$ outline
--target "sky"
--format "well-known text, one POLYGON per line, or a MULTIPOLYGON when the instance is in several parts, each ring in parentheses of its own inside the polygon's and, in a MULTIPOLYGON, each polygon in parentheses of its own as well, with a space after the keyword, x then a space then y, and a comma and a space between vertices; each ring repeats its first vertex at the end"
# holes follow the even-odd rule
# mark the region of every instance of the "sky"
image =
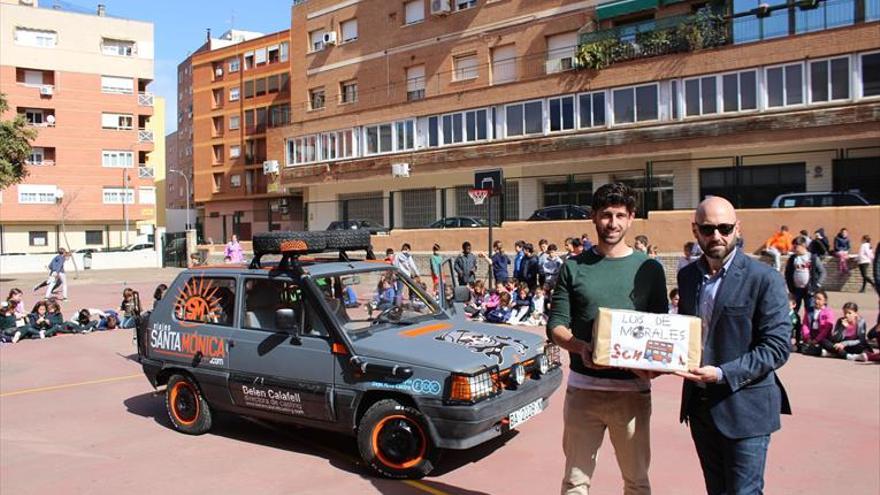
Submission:
MULTIPOLYGON (((95 12, 98 2, 106 5, 108 16, 151 22, 154 26, 155 59, 154 64, 154 79, 148 89, 155 94, 164 97, 166 101, 166 134, 177 129, 177 65, 206 40, 206 29, 211 27, 212 37, 218 37, 231 28, 268 33, 277 32, 290 27, 291 0, 250 0, 246 1, 218 0, 96 0, 92 3, 82 0, 58 1, 65 8, 95 12)), ((53 0, 40 0, 40 7, 53 5, 53 0)))

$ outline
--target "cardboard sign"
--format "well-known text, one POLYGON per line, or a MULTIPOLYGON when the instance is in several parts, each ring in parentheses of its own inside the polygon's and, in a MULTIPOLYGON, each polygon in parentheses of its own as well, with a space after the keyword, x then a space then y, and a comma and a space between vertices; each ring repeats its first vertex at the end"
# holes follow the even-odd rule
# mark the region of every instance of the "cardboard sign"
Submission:
POLYGON ((701 355, 701 320, 695 317, 669 314, 657 314, 604 308, 600 308, 593 327, 593 361, 599 365, 615 367, 666 372, 685 371, 700 365, 701 355))

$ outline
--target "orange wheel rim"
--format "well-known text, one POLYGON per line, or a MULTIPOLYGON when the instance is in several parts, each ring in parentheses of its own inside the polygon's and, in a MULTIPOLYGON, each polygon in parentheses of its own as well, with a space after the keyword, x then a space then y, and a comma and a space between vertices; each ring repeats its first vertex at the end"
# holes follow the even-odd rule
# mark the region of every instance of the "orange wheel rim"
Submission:
POLYGON ((397 469, 408 469, 420 463, 424 458, 427 448, 427 438, 421 426, 411 418, 405 415, 392 415, 384 418, 373 428, 371 439, 372 448, 374 453, 384 465, 397 469), (418 435, 419 446, 418 453, 415 457, 401 462, 395 462, 387 457, 380 446, 380 434, 390 421, 403 422, 413 426, 418 435))
POLYGON ((197 421, 200 411, 200 406, 198 398, 198 391, 193 385, 187 382, 178 382, 172 387, 169 399, 171 412, 175 420, 185 426, 191 426, 197 421), (187 402, 191 402, 191 406, 193 409, 190 419, 186 419, 190 415, 179 410, 180 405, 188 406, 187 402))

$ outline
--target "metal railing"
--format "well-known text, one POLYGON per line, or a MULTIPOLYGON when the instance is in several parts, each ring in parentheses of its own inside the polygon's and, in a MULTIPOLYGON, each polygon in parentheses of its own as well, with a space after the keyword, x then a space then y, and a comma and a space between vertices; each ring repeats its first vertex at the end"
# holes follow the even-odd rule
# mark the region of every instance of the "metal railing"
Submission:
POLYGON ((148 167, 142 165, 138 167, 138 177, 142 179, 147 178, 155 178, 155 169, 152 167, 148 167))
POLYGON ((35 166, 42 167, 55 166, 55 161, 53 160, 45 160, 45 159, 41 161, 35 161, 27 160, 26 159, 25 164, 29 166, 35 166))
POLYGON ((138 106, 147 106, 152 107, 154 104, 154 94, 146 92, 138 93, 138 106))
POLYGON ((154 135, 153 131, 141 129, 138 130, 138 143, 154 143, 154 135))

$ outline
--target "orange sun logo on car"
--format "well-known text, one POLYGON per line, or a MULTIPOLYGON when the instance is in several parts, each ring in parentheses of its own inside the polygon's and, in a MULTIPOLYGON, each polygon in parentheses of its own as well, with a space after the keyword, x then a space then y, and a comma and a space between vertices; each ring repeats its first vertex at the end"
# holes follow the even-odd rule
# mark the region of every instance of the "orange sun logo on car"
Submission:
POLYGON ((217 287, 214 287, 212 281, 206 281, 202 278, 193 278, 186 283, 183 288, 179 289, 175 304, 175 313, 180 320, 194 322, 212 323, 217 320, 217 316, 221 310, 220 300, 217 287))

